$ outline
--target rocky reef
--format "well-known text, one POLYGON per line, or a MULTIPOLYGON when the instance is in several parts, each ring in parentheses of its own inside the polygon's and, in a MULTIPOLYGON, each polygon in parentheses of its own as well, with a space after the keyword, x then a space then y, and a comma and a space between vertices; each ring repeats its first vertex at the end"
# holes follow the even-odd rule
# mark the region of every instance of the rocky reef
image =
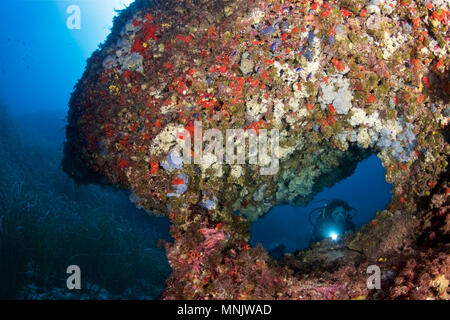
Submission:
POLYGON ((166 245, 167 255, 173 270, 162 298, 217 299, 332 299, 447 298, 450 277, 448 196, 449 106, 448 2, 437 0, 308 1, 180 0, 157 1, 137 0, 116 18, 111 34, 89 60, 84 74, 71 96, 63 168, 76 182, 117 185, 130 191, 130 199, 153 214, 168 215, 172 221, 171 234, 176 242, 166 245), (320 190, 350 175, 359 161, 374 153, 378 154, 386 170, 386 181, 394 184, 391 204, 370 223, 338 244, 324 242, 278 261, 271 260, 263 248, 249 247, 249 224, 282 202, 305 206, 320 190), (375 264, 383 270, 383 284, 381 290, 368 290, 366 283, 368 266, 375 264), (229 153, 223 160, 213 151, 235 143, 242 146, 243 161, 236 161, 229 153), (186 154, 193 155, 194 161, 186 161, 186 154))

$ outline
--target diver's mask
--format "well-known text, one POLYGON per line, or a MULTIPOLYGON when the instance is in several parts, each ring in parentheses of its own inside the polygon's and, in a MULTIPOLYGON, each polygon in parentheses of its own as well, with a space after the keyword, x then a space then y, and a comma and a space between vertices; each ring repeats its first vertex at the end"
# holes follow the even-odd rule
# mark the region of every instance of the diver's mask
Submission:
POLYGON ((332 212, 332 216, 333 220, 337 221, 338 222, 344 222, 347 218, 348 213, 347 212, 344 207, 338 207, 332 212))

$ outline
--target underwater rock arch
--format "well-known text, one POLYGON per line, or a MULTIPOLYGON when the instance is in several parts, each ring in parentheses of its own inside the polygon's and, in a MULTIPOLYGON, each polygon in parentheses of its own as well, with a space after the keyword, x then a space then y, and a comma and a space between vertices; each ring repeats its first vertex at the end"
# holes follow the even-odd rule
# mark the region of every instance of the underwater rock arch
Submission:
POLYGON ((138 0, 119 15, 107 40, 90 58, 83 76, 71 97, 63 169, 79 183, 115 184, 131 191, 136 204, 156 214, 168 215, 173 223, 171 231, 175 244, 167 244, 167 256, 173 269, 164 298, 330 298, 357 298, 441 297, 445 294, 436 283, 442 276, 450 278, 448 264, 448 141, 443 140, 449 117, 448 85, 447 7, 429 9, 424 0, 390 6, 386 3, 366 5, 363 1, 338 1, 334 4, 321 1, 259 1, 225 0, 156 1, 138 0), (326 244, 311 248, 302 259, 317 267, 307 268, 298 259, 281 266, 270 259, 262 248, 249 247, 248 221, 256 219, 278 202, 308 202, 323 184, 332 184, 345 176, 346 170, 375 149, 386 168, 386 180, 395 185, 392 203, 356 235, 347 239, 332 264, 318 264, 330 251, 326 244), (179 132, 195 135, 194 123, 202 120, 203 129, 241 129, 261 133, 265 130, 279 130, 278 156, 280 163, 277 174, 262 176, 258 165, 200 164, 187 164, 173 151, 180 139, 179 132), (366 289, 366 267, 381 260, 389 274, 381 291, 374 292, 366 289), (412 287, 419 281, 426 281, 422 292, 413 292, 412 287), (339 166, 340 161, 346 161, 350 166, 339 166), (407 278, 408 271, 419 277, 407 278), (244 215, 235 217, 237 209, 244 215))

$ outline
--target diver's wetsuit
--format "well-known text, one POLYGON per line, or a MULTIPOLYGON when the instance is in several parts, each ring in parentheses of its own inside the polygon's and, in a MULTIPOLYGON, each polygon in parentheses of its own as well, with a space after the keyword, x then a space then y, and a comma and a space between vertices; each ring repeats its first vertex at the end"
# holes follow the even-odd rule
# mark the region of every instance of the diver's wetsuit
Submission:
POLYGON ((313 232, 311 238, 311 243, 320 241, 325 238, 330 237, 330 233, 333 232, 339 235, 342 235, 347 232, 352 232, 355 230, 355 226, 351 219, 350 213, 348 214, 352 209, 347 203, 341 200, 332 200, 328 205, 324 207, 317 220, 313 227, 313 232), (345 220, 339 221, 333 218, 333 212, 339 207, 344 208, 347 213, 345 220))

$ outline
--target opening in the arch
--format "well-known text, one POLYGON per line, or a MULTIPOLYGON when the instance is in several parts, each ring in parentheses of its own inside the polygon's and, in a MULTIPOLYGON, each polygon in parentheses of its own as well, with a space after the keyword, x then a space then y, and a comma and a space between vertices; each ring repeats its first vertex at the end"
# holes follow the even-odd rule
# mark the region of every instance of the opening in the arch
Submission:
MULTIPOLYGON (((332 187, 325 189, 316 195, 314 199, 305 207, 297 207, 289 205, 280 205, 275 207, 262 218, 252 224, 250 229, 251 235, 250 243, 253 247, 259 243, 266 248, 274 258, 280 258, 284 252, 293 252, 306 248, 310 245, 313 228, 309 220, 309 213, 313 210, 322 206, 329 200, 338 199, 343 201, 356 210, 352 214, 352 221, 357 229, 374 218, 377 211, 383 210, 389 202, 391 197, 390 192, 392 185, 387 183, 385 179, 385 171, 381 162, 375 154, 358 164, 353 175, 339 182, 332 187)), ((338 235, 331 229, 329 237, 333 238, 338 235)), ((316 222, 317 214, 312 213, 312 220, 316 222)))

